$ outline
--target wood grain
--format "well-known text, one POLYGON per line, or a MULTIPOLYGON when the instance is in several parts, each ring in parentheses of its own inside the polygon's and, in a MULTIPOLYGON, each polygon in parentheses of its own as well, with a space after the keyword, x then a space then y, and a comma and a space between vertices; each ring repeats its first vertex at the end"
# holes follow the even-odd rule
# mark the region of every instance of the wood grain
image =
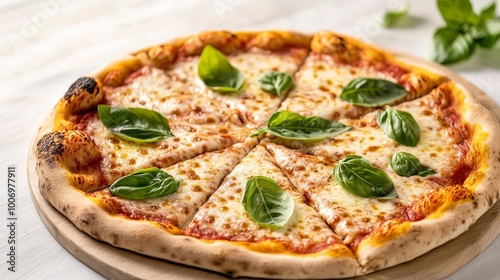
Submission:
MULTIPOLYGON (((61 245, 80 261, 108 279, 207 279, 220 280, 229 278, 220 274, 183 265, 153 258, 112 246, 94 239, 77 229, 74 225, 47 202, 43 198, 39 192, 38 179, 36 172, 34 155, 30 153, 28 160, 28 178, 32 197, 38 212, 48 229, 61 245)), ((500 200, 488 211, 467 231, 458 237, 431 251, 409 262, 367 275, 354 278, 358 280, 377 280, 406 278, 404 279, 439 279, 447 277, 461 268, 481 253, 500 233, 500 200)), ((462 84, 487 108, 494 114, 496 118, 500 120, 500 109, 491 98, 465 79, 448 69, 432 62, 426 61, 406 54, 396 53, 403 60, 429 68, 462 84)))

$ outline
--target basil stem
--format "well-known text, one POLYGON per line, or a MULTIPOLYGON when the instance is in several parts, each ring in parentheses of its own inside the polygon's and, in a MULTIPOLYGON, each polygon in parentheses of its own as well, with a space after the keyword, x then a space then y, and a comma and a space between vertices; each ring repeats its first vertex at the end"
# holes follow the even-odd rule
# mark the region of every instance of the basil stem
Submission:
POLYGON ((110 186, 109 190, 112 195, 124 198, 137 200, 142 199, 149 199, 168 195, 176 192, 182 183, 182 180, 178 180, 159 168, 146 168, 148 169, 143 169, 121 178, 117 180, 110 186))
POLYGON ((167 137, 172 137, 174 136, 170 130, 168 120, 158 112, 141 108, 125 108, 113 107, 106 105, 98 105, 98 113, 102 124, 114 134, 123 139, 128 141, 139 142, 154 142, 167 137))
POLYGON ((275 228, 284 226, 293 214, 294 208, 294 201, 292 196, 286 191, 281 188, 275 181, 268 177, 262 176, 255 176, 247 181, 243 194, 242 201, 244 208, 251 218, 253 220, 262 226, 267 227, 275 228))

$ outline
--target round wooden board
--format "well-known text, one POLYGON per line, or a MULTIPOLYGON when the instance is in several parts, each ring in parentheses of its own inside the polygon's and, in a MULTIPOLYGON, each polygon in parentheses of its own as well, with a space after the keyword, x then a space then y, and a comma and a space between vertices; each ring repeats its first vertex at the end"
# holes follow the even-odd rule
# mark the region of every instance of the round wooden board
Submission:
MULTIPOLYGON (((35 205, 43 221, 55 239, 76 258, 100 274, 109 279, 212 279, 216 280, 229 279, 225 276, 217 273, 149 257, 137 253, 122 249, 94 239, 74 226, 71 222, 48 203, 40 194, 34 156, 31 152, 28 159, 28 176, 31 194, 35 205)), ((437 279, 444 278, 457 271, 481 253, 500 233, 500 200, 490 209, 467 231, 458 237, 431 251, 409 262, 364 276, 356 277, 357 280, 376 279, 398 279, 403 277, 407 279, 437 279)), ((490 97, 459 75, 440 65, 405 54, 395 53, 401 59, 430 69, 462 84, 487 108, 494 114, 496 118, 500 120, 500 109, 490 97)))

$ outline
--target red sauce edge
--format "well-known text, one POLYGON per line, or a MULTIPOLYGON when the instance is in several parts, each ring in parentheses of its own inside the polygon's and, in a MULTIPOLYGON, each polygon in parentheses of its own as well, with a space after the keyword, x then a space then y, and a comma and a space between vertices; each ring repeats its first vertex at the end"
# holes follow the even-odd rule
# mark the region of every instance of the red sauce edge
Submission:
POLYGON ((336 244, 343 244, 340 240, 337 242, 326 242, 307 244, 309 245, 301 244, 294 244, 294 242, 290 240, 286 240, 271 238, 267 238, 257 239, 254 235, 243 238, 241 238, 242 234, 236 233, 229 237, 218 233, 211 230, 202 230, 197 223, 192 223, 189 228, 185 234, 199 239, 210 240, 221 240, 238 242, 242 242, 253 243, 257 244, 264 241, 273 241, 284 246, 286 251, 297 254, 312 254, 320 252, 336 244))

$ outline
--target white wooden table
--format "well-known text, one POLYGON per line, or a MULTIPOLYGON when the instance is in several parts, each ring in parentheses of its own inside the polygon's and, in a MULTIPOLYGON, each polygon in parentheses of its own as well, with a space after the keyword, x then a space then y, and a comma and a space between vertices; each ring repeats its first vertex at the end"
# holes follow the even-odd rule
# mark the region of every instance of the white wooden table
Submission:
MULTIPOLYGON (((0 211, 0 279, 98 279, 102 277, 75 259, 53 238, 40 219, 30 197, 26 173, 26 161, 32 140, 41 121, 65 92, 70 84, 79 77, 91 72, 102 63, 118 55, 177 37, 211 29, 251 30, 260 29, 286 29, 309 32, 327 29, 349 34, 383 47, 405 52, 424 58, 430 58, 432 51, 432 35, 435 29, 443 24, 434 1, 413 1, 410 16, 401 27, 389 29, 381 27, 379 17, 392 1, 337 0, 333 1, 310 0, 306 1, 226 0, 143 1, 55 0, 23 1, 4 0, 0 2, 0 211), (7 177, 8 167, 16 168, 16 265, 15 272, 8 271, 8 215, 7 177)), ((470 61, 451 67, 493 98, 500 105, 500 52, 478 50, 470 61)), ((500 237, 473 261, 454 274, 448 279, 500 279, 500 237)), ((473 1, 477 9, 487 4, 491 0, 473 1)))

